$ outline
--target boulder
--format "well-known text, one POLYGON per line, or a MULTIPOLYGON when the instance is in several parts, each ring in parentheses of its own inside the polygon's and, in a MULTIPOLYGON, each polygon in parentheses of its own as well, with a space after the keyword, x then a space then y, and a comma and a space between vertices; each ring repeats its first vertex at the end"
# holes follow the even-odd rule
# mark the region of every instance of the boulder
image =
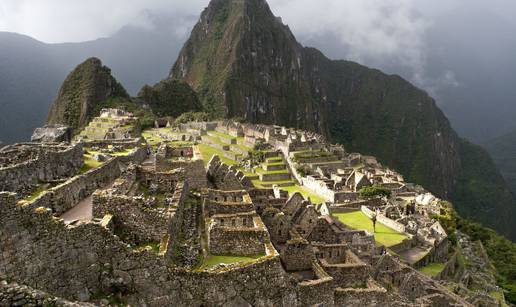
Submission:
POLYGON ((31 142, 50 143, 55 142, 59 143, 63 142, 70 143, 72 138, 72 132, 70 128, 66 126, 62 125, 47 125, 40 128, 36 128, 31 138, 31 142))

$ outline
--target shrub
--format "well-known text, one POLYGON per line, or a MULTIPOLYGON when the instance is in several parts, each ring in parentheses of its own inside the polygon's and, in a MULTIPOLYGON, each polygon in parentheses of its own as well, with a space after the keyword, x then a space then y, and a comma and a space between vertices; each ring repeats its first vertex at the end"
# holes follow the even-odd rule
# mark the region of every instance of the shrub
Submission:
POLYGON ((363 187, 363 188, 359 190, 359 193, 360 197, 368 199, 372 198, 377 197, 377 196, 390 198, 392 192, 388 189, 377 186, 370 186, 368 187, 363 187))

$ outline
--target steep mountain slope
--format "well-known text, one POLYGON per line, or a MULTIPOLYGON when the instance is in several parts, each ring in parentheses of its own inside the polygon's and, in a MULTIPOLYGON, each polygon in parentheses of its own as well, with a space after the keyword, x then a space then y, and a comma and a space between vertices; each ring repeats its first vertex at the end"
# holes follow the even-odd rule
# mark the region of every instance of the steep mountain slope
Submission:
POLYGON ((97 106, 109 100, 119 99, 128 101, 130 98, 126 91, 122 86, 111 74, 111 70, 107 67, 102 65, 102 62, 96 58, 90 58, 78 66, 68 75, 60 89, 57 97, 51 107, 47 123, 50 124, 61 124, 69 126, 76 132, 85 127, 96 114, 94 114, 97 106))
POLYGON ((504 135, 494 139, 487 143, 486 147, 504 177, 508 183, 513 193, 516 193, 516 131, 512 132, 504 135))
POLYGON ((177 117, 184 113, 191 111, 202 111, 202 106, 196 94, 186 82, 179 80, 167 79, 169 80, 164 80, 151 87, 152 86, 147 85, 142 88, 138 94, 138 98, 148 105, 158 117, 168 116, 177 117))
POLYGON ((169 77, 183 79, 195 89, 206 110, 221 117, 241 117, 251 122, 274 123, 317 131, 345 144, 348 149, 375 155, 384 163, 392 166, 408 176, 410 180, 421 184, 440 196, 451 199, 460 213, 477 219, 514 239, 516 231, 510 219, 516 212, 516 205, 512 195, 486 152, 459 138, 431 97, 398 76, 393 76, 347 61, 331 61, 318 50, 301 46, 287 27, 272 13, 264 0, 213 0, 204 12, 185 45, 169 77))
POLYGON ((155 29, 141 29, 133 27, 125 27, 110 37, 87 42, 60 44, 47 44, 19 34, 0 32, 0 142, 9 143, 29 140, 33 130, 44 123, 50 106, 61 84, 71 70, 85 59, 93 56, 99 58, 112 69, 113 74, 120 80, 131 94, 135 95, 145 83, 154 84, 167 74, 186 38, 176 33, 180 19, 164 18, 155 21, 155 29))

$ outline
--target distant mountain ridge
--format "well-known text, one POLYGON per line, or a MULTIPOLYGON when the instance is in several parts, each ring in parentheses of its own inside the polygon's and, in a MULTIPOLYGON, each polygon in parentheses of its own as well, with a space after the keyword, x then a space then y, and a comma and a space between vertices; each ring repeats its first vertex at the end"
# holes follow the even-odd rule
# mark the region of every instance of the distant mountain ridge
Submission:
POLYGON ((136 95, 143 85, 156 83, 166 75, 184 41, 169 25, 158 23, 157 28, 148 30, 131 27, 125 27, 111 37, 80 43, 47 44, 23 35, 5 32, 0 32, 0 141, 7 143, 29 140, 32 131, 45 122, 51 104, 57 96, 59 87, 71 70, 89 57, 98 57, 112 69, 114 75, 132 95, 136 95))
POLYGON ((511 218, 516 212, 516 203, 504 180, 497 170, 487 152, 458 137, 447 119, 430 96, 398 76, 391 76, 349 61, 331 61, 316 49, 303 47, 298 43, 288 27, 275 17, 265 0, 213 0, 204 11, 181 52, 169 77, 185 80, 196 90, 205 109, 218 116, 242 118, 252 123, 278 124, 320 132, 345 145, 350 150, 371 154, 407 175, 409 180, 421 184, 440 196, 452 200, 462 216, 474 218, 514 239, 516 230, 511 218))
POLYGON ((500 171, 508 183, 514 194, 516 194, 516 130, 512 132, 494 139, 489 142, 485 146, 492 156, 494 161, 500 170, 500 171))

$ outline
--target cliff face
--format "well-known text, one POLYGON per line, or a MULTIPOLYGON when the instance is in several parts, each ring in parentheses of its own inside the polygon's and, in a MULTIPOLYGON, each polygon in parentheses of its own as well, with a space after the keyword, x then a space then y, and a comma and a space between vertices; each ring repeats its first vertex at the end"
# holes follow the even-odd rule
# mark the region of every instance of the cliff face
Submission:
POLYGON ((60 89, 57 97, 51 107, 47 122, 47 124, 62 124, 71 127, 75 133, 85 127, 91 119, 95 116, 94 112, 99 104, 110 99, 114 99, 129 100, 129 96, 126 91, 111 74, 111 70, 107 67, 102 65, 102 62, 96 58, 90 58, 78 66, 68 75, 60 89))
POLYGON ((171 72, 170 78, 183 79, 191 85, 207 110, 221 117, 239 117, 251 122, 270 124, 274 123, 316 131, 346 145, 348 150, 375 155, 385 164, 394 167, 411 181, 419 183, 438 195, 452 200, 460 213, 465 216, 471 216, 513 238, 514 228, 509 217, 516 212, 515 202, 505 183, 485 151, 459 138, 431 97, 398 76, 391 76, 352 62, 330 60, 317 50, 300 46, 288 27, 272 14, 265 0, 213 0, 202 14, 171 72))

